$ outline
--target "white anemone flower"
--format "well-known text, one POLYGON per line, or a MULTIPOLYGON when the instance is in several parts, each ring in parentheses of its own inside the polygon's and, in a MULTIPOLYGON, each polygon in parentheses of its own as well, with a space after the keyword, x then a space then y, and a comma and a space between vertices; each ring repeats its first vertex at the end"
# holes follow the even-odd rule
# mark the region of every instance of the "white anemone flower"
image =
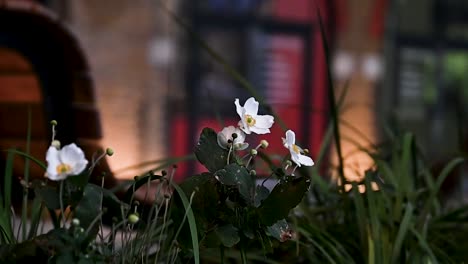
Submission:
POLYGON ((269 128, 273 125, 274 121, 274 117, 270 115, 258 115, 259 103, 251 96, 245 103, 243 107, 239 105, 239 99, 235 99, 236 110, 241 119, 239 123, 240 128, 247 134, 253 132, 257 134, 266 134, 271 132, 269 128))
POLYGON ((237 128, 233 126, 230 126, 226 127, 221 131, 217 134, 217 141, 219 145, 220 146, 225 149, 229 149, 229 144, 228 140, 232 140, 233 148, 236 150, 242 150, 246 149, 249 145, 249 144, 244 142, 246 136, 244 132, 238 128, 237 128), (237 137, 233 139, 232 135, 235 133, 237 137))
POLYGON ((303 155, 305 153, 303 149, 295 144, 295 134, 293 131, 289 130, 287 131, 286 132, 286 138, 282 138, 283 140, 283 144, 285 148, 289 149, 289 150, 291 154, 291 160, 295 163, 300 167, 302 165, 309 166, 313 166, 314 162, 310 157, 303 155))
POLYGON ((66 179, 69 175, 78 175, 85 169, 88 162, 85 158, 83 151, 73 143, 63 147, 62 149, 58 149, 54 146, 50 146, 48 150, 46 155, 46 159, 48 164, 47 168, 46 177, 52 180, 57 181, 66 179))

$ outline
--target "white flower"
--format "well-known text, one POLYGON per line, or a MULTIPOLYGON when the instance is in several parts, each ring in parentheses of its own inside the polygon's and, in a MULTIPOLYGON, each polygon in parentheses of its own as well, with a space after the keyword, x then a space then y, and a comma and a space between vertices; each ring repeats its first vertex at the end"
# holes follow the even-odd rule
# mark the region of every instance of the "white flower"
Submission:
POLYGON ((220 146, 225 149, 229 149, 229 145, 228 140, 234 141, 233 142, 233 146, 235 150, 242 150, 246 149, 249 145, 249 144, 244 142, 245 140, 245 133, 238 128, 236 128, 233 126, 227 126, 229 127, 225 127, 222 131, 217 134, 217 141, 220 146), (234 140, 232 134, 233 136, 234 132, 237 136, 234 140))
POLYGON ((56 181, 65 179, 71 175, 77 175, 82 172, 85 168, 88 162, 85 158, 83 151, 73 143, 63 147, 62 149, 58 149, 54 146, 50 146, 48 150, 46 155, 46 159, 48 164, 46 175, 49 179, 56 181))
POLYGON ((239 99, 235 99, 236 110, 241 119, 239 123, 240 128, 246 133, 249 134, 253 132, 257 134, 263 134, 270 133, 269 128, 273 125, 274 121, 274 117, 270 115, 257 115, 258 111, 259 103, 252 97, 245 102, 245 104, 242 108, 239 103, 239 99))
POLYGON ((284 147, 286 147, 290 152, 292 161, 297 164, 300 168, 301 165, 309 166, 313 166, 314 164, 313 160, 309 157, 304 155, 303 156, 304 150, 295 144, 295 134, 293 131, 289 130, 287 131, 286 132, 286 138, 282 138, 284 147))

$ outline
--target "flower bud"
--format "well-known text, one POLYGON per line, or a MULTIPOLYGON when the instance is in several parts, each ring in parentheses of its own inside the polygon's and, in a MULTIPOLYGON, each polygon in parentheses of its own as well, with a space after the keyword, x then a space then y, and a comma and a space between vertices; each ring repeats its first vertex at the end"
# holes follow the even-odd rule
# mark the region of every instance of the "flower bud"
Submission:
POLYGON ((113 149, 112 148, 108 148, 106 149, 106 153, 108 156, 112 156, 114 153, 113 149))
POLYGON ((232 133, 232 138, 235 139, 238 137, 237 133, 232 133))
POLYGON ((264 149, 268 147, 269 146, 269 142, 266 140, 261 140, 260 143, 261 147, 264 149))
POLYGON ((254 156, 258 154, 258 151, 255 149, 251 149, 250 152, 251 155, 254 156))
POLYGON ((72 225, 75 226, 79 226, 80 224, 80 220, 76 218, 73 218, 72 221, 72 225))
POLYGON ((249 172, 251 176, 256 176, 256 174, 257 174, 255 170, 252 170, 249 172))
POLYGON ((61 145, 60 141, 58 140, 54 140, 51 142, 51 146, 55 147, 56 149, 60 149, 61 145))
POLYGON ((51 120, 50 123, 52 126, 57 126, 57 124, 58 124, 56 120, 51 120))
POLYGON ((290 160, 286 160, 285 164, 286 162, 286 166, 292 166, 292 162, 290 160))
POLYGON ((139 217, 137 213, 134 213, 129 215, 127 220, 132 224, 134 224, 138 222, 139 221, 139 217))

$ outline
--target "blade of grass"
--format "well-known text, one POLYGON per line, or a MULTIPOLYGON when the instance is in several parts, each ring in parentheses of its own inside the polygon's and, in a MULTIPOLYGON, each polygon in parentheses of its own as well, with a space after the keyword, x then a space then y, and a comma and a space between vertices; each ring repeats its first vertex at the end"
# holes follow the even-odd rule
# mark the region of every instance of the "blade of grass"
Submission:
POLYGON ((382 248, 380 234, 381 227, 381 223, 379 220, 379 213, 378 209, 382 207, 383 205, 380 200, 378 194, 377 196, 372 188, 372 185, 370 177, 366 175, 364 180, 365 186, 365 192, 367 199, 368 211, 368 215, 371 234, 371 239, 372 245, 369 245, 369 249, 373 249, 368 253, 372 253, 372 257, 375 257, 375 263, 383 263, 382 255, 381 252, 382 248))
POLYGON ((407 236, 409 228, 410 228, 413 211, 413 207, 409 202, 405 208, 405 212, 398 231, 392 251, 391 263, 398 263, 398 261, 397 261, 401 254, 401 252, 406 235, 407 236))
POLYGON ((14 149, 9 149, 7 150, 3 150, 3 151, 16 154, 20 156, 24 157, 32 161, 41 167, 45 171, 47 170, 47 166, 41 161, 30 155, 25 152, 14 149))
MULTIPOLYGON (((28 203, 29 190, 28 186, 29 184, 30 168, 30 160, 26 157, 24 167, 24 180, 25 184, 23 187, 22 211, 21 213, 22 231, 22 241, 26 240, 27 236, 27 225, 28 203)), ((30 152, 31 135, 32 123, 31 125, 32 119, 31 109, 32 108, 28 107, 27 133, 26 140, 26 149, 25 153, 29 156, 30 152)))
POLYGON ((353 200, 355 208, 355 212, 357 224, 358 228, 359 228, 360 238, 361 247, 364 249, 366 248, 366 243, 367 239, 366 234, 368 225, 367 222, 367 214, 364 205, 364 201, 361 194, 358 189, 358 186, 356 182, 352 182, 352 186, 353 200))
POLYGON ((331 121, 333 125, 334 129, 333 128, 334 133, 335 145, 339 163, 338 167, 338 171, 341 182, 341 188, 343 195, 345 192, 345 184, 346 180, 344 170, 344 165, 341 145, 340 134, 340 129, 339 127, 337 107, 335 100, 335 93, 332 78, 330 66, 330 53, 324 26, 323 22, 318 5, 316 3, 316 8, 320 31, 321 32, 322 44, 324 52, 325 58, 326 66, 328 101, 330 112, 331 121))
POLYGON ((10 208, 11 208, 12 183, 13 173, 13 167, 14 153, 8 153, 5 166, 4 181, 4 190, 2 195, 3 197, 2 210, 0 216, 0 225, 2 230, 2 236, 4 241, 11 244, 14 240, 14 236, 12 228, 11 221, 12 217, 10 208))
POLYGON ((414 227, 415 226, 410 226, 409 229, 414 236, 416 237, 419 243, 419 245, 428 255, 431 261, 429 262, 434 264, 438 263, 437 258, 435 257, 433 252, 430 247, 427 243, 426 239, 424 239, 421 235, 414 227))
POLYGON ((33 201, 32 207, 31 218, 31 223, 28 236, 28 240, 34 238, 37 234, 38 229, 40 220, 41 220, 42 215, 43 205, 41 201, 37 196, 33 201))
MULTIPOLYGON (((428 197, 424 206, 421 214, 421 218, 425 218, 428 213, 429 213, 431 206, 431 204, 434 204, 434 200, 436 200, 437 196, 444 181, 450 173, 451 172, 459 165, 463 162, 465 161, 465 159, 460 157, 452 160, 446 165, 438 176, 434 187, 431 191, 429 197, 428 197)), ((438 213, 440 212, 435 212, 438 213)))
MULTIPOLYGON (((200 262, 200 256, 198 238, 197 227, 194 215, 191 207, 191 203, 187 198, 187 197, 184 192, 176 183, 172 182, 171 182, 174 189, 176 190, 180 197, 186 211, 184 218, 184 220, 186 216, 189 225, 192 241, 192 243, 194 259, 195 264, 199 264, 200 262)), ((177 234, 180 230, 180 227, 178 231, 177 234)))

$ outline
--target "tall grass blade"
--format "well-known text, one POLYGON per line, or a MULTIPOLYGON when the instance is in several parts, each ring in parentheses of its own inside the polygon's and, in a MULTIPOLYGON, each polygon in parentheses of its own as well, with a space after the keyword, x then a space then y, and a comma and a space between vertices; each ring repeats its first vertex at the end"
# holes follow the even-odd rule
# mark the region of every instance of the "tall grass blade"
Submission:
POLYGON ((190 230, 192 241, 194 260, 195 264, 199 264, 200 262, 199 243, 198 238, 197 227, 194 215, 189 201, 183 190, 176 184, 172 181, 172 185, 179 195, 186 211, 185 215, 187 218, 190 230))
POLYGON ((404 240, 408 233, 408 231, 412 223, 411 223, 413 211, 413 207, 409 202, 405 208, 405 212, 398 231, 392 251, 391 263, 399 263, 398 260, 401 254, 401 251, 404 250, 403 245, 404 240))
POLYGON ((37 196, 33 201, 32 207, 31 218, 31 222, 29 232, 27 239, 31 239, 35 237, 37 234, 38 229, 39 225, 42 215, 43 205, 41 201, 37 196))
MULTIPOLYGON (((22 229, 22 241, 26 240, 27 236, 27 224, 28 204, 29 188, 28 188, 30 172, 30 160, 26 157, 24 167, 24 181, 26 185, 23 188, 22 211, 21 215, 22 229)), ((29 155, 30 153, 31 138, 32 120, 31 108, 28 106, 28 113, 26 143, 26 154, 29 155)))
POLYGON ((4 243, 9 244, 14 242, 14 236, 11 223, 12 216, 11 211, 12 184, 13 174, 13 169, 14 153, 8 153, 7 156, 5 167, 3 192, 0 196, 3 200, 0 206, 1 211, 0 212, 0 220, 1 238, 1 242, 4 243))
POLYGON ((419 245, 429 256, 430 260, 431 261, 427 263, 435 264, 439 263, 433 252, 428 244, 426 239, 424 239, 422 235, 416 230, 414 226, 410 226, 410 230, 412 233, 417 239, 419 243, 419 245))
POLYGON ((321 17, 319 8, 316 4, 317 17, 318 17, 320 32, 321 32, 322 44, 324 51, 326 63, 327 82, 328 102, 330 110, 330 116, 334 129, 333 128, 334 133, 335 145, 338 158, 338 171, 341 182, 342 193, 346 192, 345 191, 345 184, 346 180, 344 170, 344 164, 341 145, 339 124, 338 120, 338 107, 335 101, 335 94, 331 72, 330 65, 330 53, 322 17, 321 17))

